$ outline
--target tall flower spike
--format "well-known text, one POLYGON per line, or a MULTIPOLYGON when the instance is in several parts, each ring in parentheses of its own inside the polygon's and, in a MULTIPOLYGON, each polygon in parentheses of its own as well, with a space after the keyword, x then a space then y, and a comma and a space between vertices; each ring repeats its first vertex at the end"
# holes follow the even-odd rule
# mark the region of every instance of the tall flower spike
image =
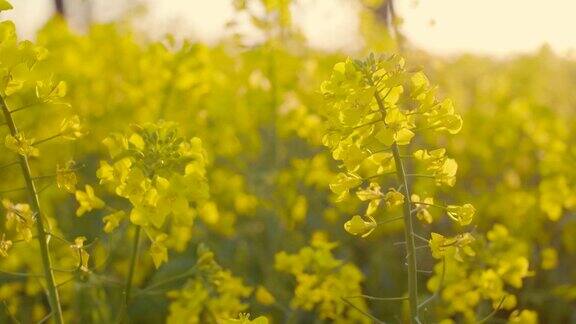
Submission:
MULTIPOLYGON (((438 185, 454 186, 458 167, 455 161, 445 156, 445 149, 421 150, 415 152, 413 157, 423 165, 426 174, 409 174, 402 160, 406 155, 401 154, 401 150, 409 150, 409 146, 421 132, 426 131, 453 134, 459 133, 463 120, 455 113, 451 100, 438 101, 435 96, 435 88, 431 86, 423 72, 410 72, 405 68, 404 59, 397 55, 381 59, 371 55, 363 61, 349 60, 335 64, 330 80, 324 82, 321 87, 326 103, 323 112, 328 130, 322 142, 331 149, 333 158, 341 162, 342 171, 330 188, 338 195, 337 202, 347 199, 352 191, 362 201, 369 201, 365 218, 355 214, 344 226, 348 233, 365 237, 372 233, 379 223, 389 223, 383 220, 378 222, 376 212, 383 200, 388 209, 402 205, 404 222, 408 273, 408 295, 411 322, 419 322, 419 317, 417 265, 413 216, 425 223, 434 221, 427 207, 434 206, 444 209, 450 218, 461 225, 469 225, 475 212, 471 204, 442 206, 433 204, 431 196, 421 201, 418 195, 411 195, 409 177, 420 177, 433 180, 438 185), (396 174, 397 187, 388 188, 384 195, 377 180, 391 174, 396 174), (370 183, 368 189, 360 186, 366 181, 370 183)), ((435 236, 431 243, 432 252, 438 256, 442 247, 435 236)), ((460 243, 467 240, 456 240, 460 243)))
POLYGON ((102 141, 109 150, 110 160, 101 162, 96 174, 109 193, 127 200, 131 206, 128 211, 114 211, 103 218, 105 232, 109 233, 113 231, 126 219, 135 226, 129 269, 124 288, 124 301, 120 313, 122 317, 125 313, 131 298, 132 283, 137 264, 142 231, 151 242, 149 253, 156 268, 167 262, 169 257, 169 248, 174 246, 175 240, 179 247, 185 247, 190 238, 190 234, 173 239, 167 233, 189 232, 195 219, 198 206, 206 204, 209 197, 207 180, 205 176, 206 154, 202 146, 202 141, 198 138, 187 139, 179 135, 176 123, 160 121, 160 122, 131 126, 131 131, 126 134, 114 133, 102 141))
MULTIPOLYGON (((328 131, 324 137, 324 142, 331 150, 335 159, 341 161, 346 172, 340 173, 334 183, 330 185, 331 190, 339 195, 337 201, 343 200, 366 180, 383 176, 396 169, 392 153, 385 151, 397 146, 407 146, 421 131, 428 131, 453 134, 458 133, 461 128, 462 120, 454 111, 452 100, 438 101, 435 96, 435 90, 422 72, 410 72, 405 68, 403 59, 396 55, 385 58, 368 57, 365 61, 354 61, 350 60, 336 64, 330 80, 323 83, 321 89, 327 103, 323 112, 328 125, 328 131)), ((427 172, 421 176, 434 179, 437 185, 454 186, 458 164, 452 159, 447 157, 445 148, 429 150, 417 150, 413 155, 422 165, 427 172)), ((387 207, 401 204, 408 198, 394 188, 389 188, 382 197, 374 189, 377 184, 371 179, 369 188, 356 190, 358 198, 370 201, 369 214, 373 213, 383 197, 387 207)), ((475 209, 468 203, 459 209, 452 205, 447 209, 450 218, 462 225, 470 224, 475 209)), ((422 202, 418 207, 417 217, 426 222, 434 220, 422 202)), ((429 196, 426 201, 434 201, 429 196)))
MULTIPOLYGON (((39 152, 35 145, 39 143, 27 138, 20 132, 13 117, 14 113, 23 109, 45 103, 41 100, 33 99, 33 102, 25 102, 19 107, 9 107, 14 102, 21 102, 35 97, 36 86, 40 80, 50 80, 43 67, 38 68, 47 55, 46 49, 39 47, 28 41, 18 41, 14 24, 9 21, 1 21, 0 26, 0 91, 0 107, 5 125, 10 130, 4 141, 7 148, 18 154, 18 163, 21 169, 29 205, 17 205, 4 201, 3 204, 11 215, 12 223, 25 241, 32 238, 32 230, 34 226, 37 239, 44 286, 50 308, 50 320, 58 324, 63 323, 63 317, 59 294, 52 266, 51 253, 48 244, 48 236, 45 226, 48 222, 43 210, 40 206, 39 192, 36 188, 35 179, 32 174, 29 158, 38 156, 39 152)), ((0 0, 0 11, 10 9, 12 7, 6 0, 0 0)), ((63 91, 58 90, 59 94, 63 95, 63 91)), ((4 247, 9 243, 4 242, 4 247)))

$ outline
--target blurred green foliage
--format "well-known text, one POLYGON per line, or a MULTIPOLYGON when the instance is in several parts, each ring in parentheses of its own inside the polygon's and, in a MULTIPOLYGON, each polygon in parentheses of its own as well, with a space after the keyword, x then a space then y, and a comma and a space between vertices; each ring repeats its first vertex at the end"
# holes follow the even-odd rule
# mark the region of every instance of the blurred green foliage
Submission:
MULTIPOLYGON (((23 178, 14 162, 19 154, 28 154, 40 193, 44 216, 51 234, 50 247, 65 320, 71 323, 109 323, 120 320, 132 323, 220 323, 249 321, 245 313, 267 317, 271 323, 372 323, 366 313, 385 321, 407 321, 405 302, 378 300, 370 297, 407 296, 403 222, 384 223, 363 239, 347 233, 343 224, 355 215, 363 215, 366 207, 360 200, 340 197, 329 189, 341 171, 322 142, 328 126, 321 82, 330 79, 335 63, 346 60, 344 53, 326 53, 311 49, 291 23, 289 0, 235 1, 238 14, 248 15, 266 39, 249 47, 234 29, 216 46, 177 40, 145 41, 121 24, 94 24, 85 35, 71 31, 61 18, 54 18, 39 32, 36 43, 15 43, 14 27, 9 21, 0 24, 0 92, 26 138, 11 138, 2 119, 0 134, 8 139, 0 157, 0 196, 3 200, 0 245, 0 322, 36 322, 50 315, 42 280, 33 275, 43 271, 38 246, 22 224, 8 221, 27 214, 25 192, 23 178), (127 193, 123 186, 134 169, 144 170, 138 177, 159 192, 158 197, 127 193), (110 148, 112 138, 133 167, 129 172, 110 148), (124 310, 126 277, 134 282, 130 302, 124 310), (132 277, 130 272, 134 238, 140 245, 132 277), (163 191, 165 179, 179 192, 171 196, 163 191), (136 225, 148 227, 145 238, 137 237, 136 225), (131 214, 136 208, 146 209, 145 217, 131 214), (10 56, 18 45, 28 53, 10 56), (166 140, 158 145, 155 133, 166 140), (339 297, 351 297, 350 305, 339 297)), ((451 98, 464 123, 457 136, 424 131, 406 146, 413 150, 443 147, 458 164, 457 181, 453 187, 437 187, 434 181, 414 180, 410 184, 423 200, 430 195, 449 205, 469 202, 477 209, 471 224, 455 223, 433 208, 418 217, 416 232, 430 243, 418 251, 420 299, 439 294, 422 311, 423 323, 474 323, 478 321, 522 323, 568 323, 576 321, 576 224, 575 119, 576 62, 559 57, 544 47, 539 53, 503 60, 468 55, 449 59, 428 55, 404 45, 408 71, 423 70, 441 98, 451 98), (439 239, 451 239, 461 232, 469 232, 473 240, 463 257, 437 258, 439 239)), ((398 52, 397 46, 375 14, 382 1, 361 1, 363 51, 398 52)), ((401 215, 401 208, 376 211, 389 218, 401 215)), ((0 0, 0 11, 8 7, 0 0)))

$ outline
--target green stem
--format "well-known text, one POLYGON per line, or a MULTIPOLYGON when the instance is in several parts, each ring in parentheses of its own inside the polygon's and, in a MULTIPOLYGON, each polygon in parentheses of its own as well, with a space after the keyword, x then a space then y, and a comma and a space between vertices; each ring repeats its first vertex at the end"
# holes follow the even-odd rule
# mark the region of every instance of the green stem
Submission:
POLYGON ((428 245, 429 241, 429 240, 415 233, 413 233, 413 236, 418 239, 419 239, 425 243, 427 243, 428 245))
POLYGON ((396 217, 382 221, 377 223, 377 225, 381 225, 390 223, 394 221, 399 220, 404 218, 403 216, 399 216, 397 217, 396 217))
MULTIPOLYGON (((411 210, 411 197, 404 165, 399 151, 397 143, 393 143, 391 148, 396 168, 397 179, 405 197, 403 205, 404 231, 406 244, 405 245, 408 271, 408 299, 410 314, 410 318, 409 323, 420 323, 418 312, 418 289, 417 282, 418 278, 415 239, 415 234, 413 228, 413 220, 411 210)), ((379 91, 375 91, 374 96, 378 106, 383 115, 382 119, 386 119, 386 111, 384 101, 390 90, 386 94, 382 100, 379 91)), ((374 81, 370 78, 370 83, 374 86, 374 81)))
POLYGON ((2 302, 5 308, 6 312, 6 313, 10 319, 11 319, 13 323, 20 323, 19 321, 10 310, 8 305, 4 299, 2 299, 2 302))
POLYGON ((422 174, 406 174, 406 177, 413 177, 430 178, 435 178, 435 176, 434 175, 422 174))
POLYGON ((418 315, 418 293, 417 280, 418 273, 417 269, 416 250, 414 237, 413 222, 411 211, 410 192, 403 163, 399 151, 398 146, 395 142, 392 146, 392 151, 396 167, 397 177, 399 183, 403 186, 402 190, 405 197, 403 206, 404 222, 404 231, 406 243, 406 249, 408 273, 408 298, 410 313, 410 323, 419 322, 418 315))
POLYGON ((18 162, 20 161, 17 160, 1 165, 0 168, 1 169, 14 165, 20 163, 18 162))
POLYGON ((497 306, 492 312, 482 319, 480 321, 476 322, 476 324, 480 324, 485 323, 489 320, 494 316, 495 316, 498 311, 500 311, 503 304, 506 298, 506 296, 502 297, 502 298, 497 306))
POLYGON ((4 274, 17 277, 33 277, 40 278, 45 276, 42 274, 25 273, 19 272, 14 272, 2 270, 0 270, 0 274, 4 274))
MULTIPOLYGON (((383 176, 394 174, 397 172, 393 171, 391 172, 386 172, 369 176, 362 178, 362 180, 368 180, 376 178, 383 176)), ((349 175, 351 174, 350 172, 349 175)))
POLYGON ((58 133, 58 134, 53 135, 49 137, 45 138, 34 143, 32 144, 35 146, 46 142, 59 137, 63 135, 62 133, 58 133))
POLYGON ((341 297, 341 300, 347 304, 352 307, 365 316, 369 317, 373 322, 374 323, 383 324, 386 323, 382 321, 377 318, 373 315, 363 310, 357 306, 355 305, 346 298, 345 297, 341 297))
POLYGON ((403 296, 401 297, 378 297, 362 294, 360 295, 345 297, 346 298, 350 298, 348 299, 355 298, 364 298, 369 300, 384 301, 403 301, 408 299, 408 298, 403 296))
POLYGON ((124 299, 122 307, 120 312, 119 321, 117 322, 121 323, 125 316, 131 297, 132 283, 138 256, 140 242, 141 228, 140 226, 137 226, 134 238, 128 275, 126 279, 124 291, 124 299))
POLYGON ((20 107, 14 109, 10 111, 11 114, 17 112, 34 106, 39 105, 43 103, 42 101, 37 101, 39 102, 35 102, 28 104, 26 104, 20 107))
POLYGON ((158 288, 159 287, 172 283, 185 278, 189 277, 196 272, 196 267, 194 267, 189 270, 169 278, 160 281, 156 283, 154 283, 136 293, 139 294, 146 294, 151 291, 158 288))
POLYGON ((436 290, 433 294, 432 296, 425 300, 419 305, 418 304, 418 309, 421 309, 431 302, 435 299, 438 298, 443 288, 445 278, 446 268, 446 261, 444 257, 442 260, 442 270, 441 274, 440 281, 436 290))
POLYGON ((423 202, 417 201, 419 202, 410 202, 413 204, 418 205, 422 205, 434 207, 445 210, 448 208, 445 206, 423 202))
POLYGON ((368 122, 367 122, 363 124, 352 127, 353 129, 357 129, 368 126, 373 125, 377 123, 385 121, 381 118, 376 120, 375 120, 368 122))
MULTIPOLYGON (((32 176, 27 156, 23 155, 19 155, 19 161, 25 180, 31 206, 33 211, 38 217, 36 222, 37 230, 37 238, 39 243, 44 274, 46 281, 48 293, 48 300, 53 316, 54 322, 58 324, 64 323, 62 315, 62 311, 60 303, 59 296, 52 269, 52 264, 47 242, 47 238, 44 226, 44 216, 41 211, 38 194, 32 176)), ((0 96, 0 105, 12 136, 16 136, 18 131, 14 121, 3 97, 0 96)))
POLYGON ((25 187, 20 187, 18 188, 8 189, 4 190, 0 190, 0 194, 2 194, 14 192, 28 189, 25 187))

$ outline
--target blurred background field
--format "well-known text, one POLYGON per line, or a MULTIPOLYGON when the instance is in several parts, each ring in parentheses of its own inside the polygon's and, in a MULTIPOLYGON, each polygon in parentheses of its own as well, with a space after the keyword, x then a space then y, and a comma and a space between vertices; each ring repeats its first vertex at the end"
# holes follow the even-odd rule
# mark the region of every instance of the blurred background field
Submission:
MULTIPOLYGON (((153 238, 144 239, 134 279, 136 290, 126 320, 131 323, 219 323, 243 313, 267 317, 271 323, 369 323, 373 321, 339 299, 341 295, 402 296, 406 291, 402 223, 391 223, 378 228, 364 240, 347 234, 342 224, 352 216, 367 208, 355 199, 338 201, 330 188, 339 169, 321 140, 325 132, 320 85, 331 76, 334 64, 349 57, 362 58, 371 53, 402 53, 410 70, 421 69, 438 89, 439 97, 452 99, 465 124, 457 136, 426 135, 411 145, 443 146, 458 163, 457 182, 453 188, 438 188, 426 182, 414 181, 414 187, 448 202, 470 201, 476 208, 475 220, 465 228, 475 237, 473 256, 448 261, 441 296, 422 311, 424 323, 476 323, 489 316, 487 323, 576 323, 576 128, 576 63, 572 49, 576 47, 576 23, 571 16, 576 6, 566 1, 539 2, 535 1, 361 0, 109 1, 67 0, 61 14, 55 14, 53 1, 15 0, 13 10, 0 13, 1 20, 14 20, 20 38, 30 39, 50 52, 36 70, 66 83, 66 106, 40 105, 15 114, 22 129, 38 140, 51 136, 63 117, 78 115, 85 135, 70 143, 58 138, 42 145, 41 155, 31 161, 35 174, 49 174, 72 158, 77 164, 77 191, 92 184, 98 197, 122 207, 127 204, 97 182, 96 172, 108 155, 103 139, 113 133, 130 133, 130 125, 164 120, 177 122, 181 136, 202 139, 210 197, 194 206, 193 225, 167 227, 167 262, 155 267, 153 238), (218 279, 191 272, 209 254, 218 264, 218 279), (308 265, 305 277, 296 270, 299 264, 308 265)), ((126 219, 105 232, 111 210, 97 208, 77 218, 78 202, 74 194, 52 185, 43 190, 40 198, 55 232, 69 241, 85 235, 90 257, 86 271, 57 274, 65 317, 69 323, 113 323, 121 309, 123 279, 127 276, 134 229, 126 219)), ((34 278, 12 276, 13 272, 41 272, 36 246, 14 244, 7 256, 0 259, 1 322, 35 323, 50 313, 39 282, 34 278)), ((358 307, 387 322, 406 322, 404 303, 355 298, 358 307)), ((431 296, 441 277, 440 263, 425 252, 421 256, 420 292, 423 298, 431 296)), ((20 174, 11 168, 0 168, 0 197, 15 201, 24 200, 22 192, 8 192, 23 185, 20 174)), ((462 229, 433 211, 433 223, 419 223, 419 235, 428 238, 431 232, 456 233, 462 229)), ((77 261, 67 242, 54 242, 54 263, 61 269, 73 267, 77 261)), ((8 102, 16 108, 25 105, 34 98, 33 86, 8 102)), ((10 164, 14 156, 1 152, 0 166, 10 164)), ((382 211, 382 217, 400 216, 400 211, 382 211)))

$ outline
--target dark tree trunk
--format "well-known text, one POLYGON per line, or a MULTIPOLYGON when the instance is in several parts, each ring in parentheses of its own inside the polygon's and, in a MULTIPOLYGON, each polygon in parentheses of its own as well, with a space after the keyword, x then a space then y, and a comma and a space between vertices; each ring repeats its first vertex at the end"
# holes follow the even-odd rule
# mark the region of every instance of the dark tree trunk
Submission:
POLYGON ((395 0, 386 0, 379 7, 374 10, 376 17, 389 29, 389 33, 395 38, 400 49, 402 48, 403 42, 403 36, 398 28, 398 24, 394 3, 395 0))
POLYGON ((64 2, 64 0, 54 0, 55 5, 55 9, 57 13, 58 14, 63 17, 64 17, 65 13, 64 2))
POLYGON ((381 20, 386 26, 390 28, 393 23, 394 14, 393 0, 388 0, 383 2, 380 6, 375 9, 375 13, 379 20, 381 20))

